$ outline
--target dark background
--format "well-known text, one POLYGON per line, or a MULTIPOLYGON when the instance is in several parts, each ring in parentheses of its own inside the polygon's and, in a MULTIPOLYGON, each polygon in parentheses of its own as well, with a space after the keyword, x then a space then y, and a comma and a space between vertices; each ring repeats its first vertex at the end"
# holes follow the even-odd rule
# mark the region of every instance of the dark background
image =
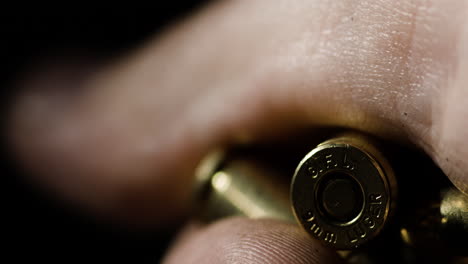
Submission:
MULTIPOLYGON (((8 143, 2 133, 2 157, 1 161, 2 191, 1 236, 2 252, 7 253, 0 255, 0 262, 5 263, 45 262, 118 263, 158 263, 171 237, 171 231, 162 232, 131 232, 103 223, 99 223, 93 218, 84 214, 49 196, 46 191, 28 183, 28 177, 21 169, 8 151, 8 143)), ((207 0, 191 0, 160 4, 156 0, 153 5, 136 7, 127 5, 106 7, 80 6, 71 7, 43 6, 38 7, 24 6, 18 8, 4 9, 0 21, 1 91, 2 109, 1 121, 5 124, 9 102, 16 92, 12 84, 31 62, 39 58, 54 56, 68 50, 78 50, 94 53, 106 57, 114 56, 125 52, 165 29, 169 25, 206 5, 207 0)))

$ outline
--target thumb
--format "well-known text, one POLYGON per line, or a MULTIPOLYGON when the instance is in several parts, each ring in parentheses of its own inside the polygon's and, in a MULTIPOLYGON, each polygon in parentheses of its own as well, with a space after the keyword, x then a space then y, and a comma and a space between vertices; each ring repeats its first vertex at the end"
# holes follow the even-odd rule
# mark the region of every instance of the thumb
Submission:
POLYGON ((168 253, 163 263, 167 264, 178 263, 289 263, 293 264, 312 263, 338 263, 342 262, 335 253, 314 241, 296 226, 271 220, 256 220, 240 218, 230 218, 205 227, 193 225, 181 233, 168 253))
POLYGON ((256 1, 218 1, 136 52, 88 75, 82 83, 70 78, 76 74, 63 63, 52 70, 39 72, 17 85, 24 87, 12 107, 9 135, 18 159, 53 190, 101 214, 115 216, 135 222, 166 224, 180 219, 190 205, 194 169, 199 159, 215 145, 257 140, 271 134, 284 135, 288 132, 313 126, 340 126, 358 129, 396 140, 411 142, 423 149, 434 159, 459 189, 468 193, 467 108, 466 70, 468 66, 465 3, 461 1, 434 1, 415 3, 388 0, 376 2, 362 1, 318 1, 260 0, 256 1))

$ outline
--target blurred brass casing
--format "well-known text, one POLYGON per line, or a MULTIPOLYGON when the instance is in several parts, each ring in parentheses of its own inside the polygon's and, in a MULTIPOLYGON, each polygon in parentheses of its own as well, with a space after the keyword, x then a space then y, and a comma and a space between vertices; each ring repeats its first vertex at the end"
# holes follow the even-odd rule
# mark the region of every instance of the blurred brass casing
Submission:
POLYGON ((313 237, 332 248, 343 250, 356 248, 378 235, 388 220, 390 215, 394 208, 396 192, 396 183, 393 171, 386 159, 373 145, 370 140, 357 135, 351 134, 337 137, 322 143, 315 148, 302 160, 297 168, 291 183, 291 200, 296 218, 302 227, 313 237))
POLYGON ((400 235, 403 242, 407 245, 415 249, 423 251, 444 252, 454 255, 461 256, 468 256, 468 196, 459 191, 454 188, 440 190, 440 200, 433 201, 429 201, 427 205, 415 209, 411 218, 400 227, 400 235))
POLYGON ((270 218, 283 220, 295 223, 294 217, 292 213, 288 194, 289 182, 285 181, 281 181, 280 175, 275 175, 275 171, 269 170, 254 160, 231 157, 226 157, 224 152, 216 151, 203 160, 197 170, 196 175, 198 184, 197 191, 198 199, 202 198, 202 204, 198 214, 201 219, 209 222, 227 216, 246 216, 250 218, 270 218))

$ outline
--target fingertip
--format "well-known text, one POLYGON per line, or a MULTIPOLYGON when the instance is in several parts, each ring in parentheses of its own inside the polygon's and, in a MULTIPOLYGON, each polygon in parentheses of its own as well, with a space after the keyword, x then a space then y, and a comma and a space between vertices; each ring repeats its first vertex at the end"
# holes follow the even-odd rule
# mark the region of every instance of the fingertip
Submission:
POLYGON ((195 224, 183 231, 174 244, 163 262, 167 264, 178 263, 341 263, 339 257, 333 252, 312 239, 297 226, 274 220, 263 219, 257 220, 236 217, 225 219, 205 227, 195 224))

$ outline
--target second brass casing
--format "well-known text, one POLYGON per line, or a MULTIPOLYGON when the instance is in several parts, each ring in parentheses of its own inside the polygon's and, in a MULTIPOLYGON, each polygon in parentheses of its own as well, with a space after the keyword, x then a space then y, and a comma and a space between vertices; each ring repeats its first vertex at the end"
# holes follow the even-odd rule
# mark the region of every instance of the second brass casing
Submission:
POLYGON ((275 171, 262 166, 254 159, 247 159, 236 156, 230 156, 227 159, 224 152, 213 152, 210 156, 206 157, 198 169, 196 177, 199 183, 198 197, 202 199, 202 206, 198 212, 199 216, 202 220, 210 222, 226 216, 246 216, 250 218, 269 218, 282 220, 295 223, 295 219, 291 210, 289 195, 289 183, 288 178, 281 177, 275 171))

